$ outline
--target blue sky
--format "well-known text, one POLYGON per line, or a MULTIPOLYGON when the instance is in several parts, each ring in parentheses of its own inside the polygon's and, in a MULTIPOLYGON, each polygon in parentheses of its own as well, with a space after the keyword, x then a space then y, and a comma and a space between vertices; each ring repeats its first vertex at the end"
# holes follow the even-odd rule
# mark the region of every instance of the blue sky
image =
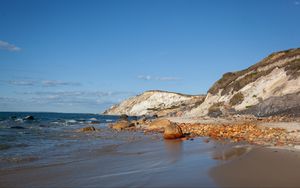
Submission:
POLYGON ((199 94, 206 93, 210 86, 226 72, 244 69, 260 60, 272 52, 292 48, 300 47, 300 1, 290 0, 213 1, 191 0, 110 0, 104 1, 48 0, 19 0, 0 0, 0 111, 44 111, 67 112, 88 112, 95 113, 100 112, 111 105, 129 97, 147 90, 157 89, 192 94, 199 94))

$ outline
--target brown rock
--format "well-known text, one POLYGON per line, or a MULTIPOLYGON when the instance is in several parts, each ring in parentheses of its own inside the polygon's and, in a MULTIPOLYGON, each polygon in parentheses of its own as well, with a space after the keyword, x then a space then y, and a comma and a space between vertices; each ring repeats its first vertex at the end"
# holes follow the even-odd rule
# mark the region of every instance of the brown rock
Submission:
POLYGON ((161 129, 166 127, 172 124, 169 120, 165 119, 158 119, 153 121, 152 121, 149 126, 148 128, 151 130, 156 129, 161 129))
POLYGON ((96 131, 95 127, 91 126, 86 127, 82 128, 78 131, 81 132, 89 132, 96 131))
POLYGON ((183 134, 181 128, 177 125, 173 124, 169 124, 171 125, 166 126, 164 132, 164 138, 167 139, 173 139, 182 138, 183 136, 183 134))
POLYGON ((116 130, 119 131, 120 131, 127 128, 134 126, 134 124, 130 122, 125 120, 120 120, 122 121, 119 121, 112 125, 111 128, 116 130))

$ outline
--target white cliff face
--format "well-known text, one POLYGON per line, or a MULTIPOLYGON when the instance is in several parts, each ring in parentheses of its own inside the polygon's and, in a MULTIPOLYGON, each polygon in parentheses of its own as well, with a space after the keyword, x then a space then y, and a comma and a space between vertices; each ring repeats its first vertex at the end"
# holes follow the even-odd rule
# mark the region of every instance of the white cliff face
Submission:
MULTIPOLYGON (((245 70, 234 73, 234 77, 228 79, 225 77, 218 81, 208 93, 206 98, 202 104, 196 108, 192 109, 190 112, 186 112, 185 116, 202 116, 209 115, 209 112, 213 105, 220 103, 220 110, 226 113, 226 109, 231 109, 237 111, 241 111, 249 109, 254 106, 258 105, 264 101, 272 97, 279 97, 300 92, 300 49, 286 51, 273 54, 259 63, 245 70), (238 102, 234 103, 233 100, 236 94, 243 95, 238 99, 237 97, 238 102)), ((300 107, 300 100, 299 102, 298 101, 300 107)))
POLYGON ((160 91, 148 91, 142 94, 131 98, 124 101, 119 104, 112 107, 103 113, 106 114, 113 115, 117 115, 124 114, 137 116, 158 114, 159 115, 166 115, 170 113, 174 113, 186 106, 193 105, 198 101, 202 101, 204 97, 202 96, 194 96, 186 95, 175 93, 160 91))

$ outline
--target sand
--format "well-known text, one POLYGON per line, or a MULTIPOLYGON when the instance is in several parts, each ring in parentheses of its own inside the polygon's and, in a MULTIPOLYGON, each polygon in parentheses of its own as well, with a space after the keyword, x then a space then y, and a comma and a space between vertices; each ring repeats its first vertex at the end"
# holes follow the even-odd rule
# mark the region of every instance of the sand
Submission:
POLYGON ((291 150, 277 149, 263 148, 254 148, 248 153, 228 162, 224 162, 218 166, 213 168, 210 173, 216 183, 221 187, 300 187, 300 152, 295 151, 291 150))
POLYGON ((90 150, 80 151, 72 155, 66 160, 49 164, 8 169, 0 169, 0 187, 64 187, 162 187, 216 187, 208 172, 217 162, 211 156, 215 149, 213 143, 205 143, 199 138, 192 141, 153 139, 145 136, 145 139, 121 144, 115 144, 99 148, 94 148, 90 150))

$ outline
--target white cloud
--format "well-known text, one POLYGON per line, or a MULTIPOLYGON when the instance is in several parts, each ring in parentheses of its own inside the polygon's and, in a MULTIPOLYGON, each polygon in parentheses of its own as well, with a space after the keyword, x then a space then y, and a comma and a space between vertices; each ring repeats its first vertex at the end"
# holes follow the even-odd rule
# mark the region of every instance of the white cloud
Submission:
POLYGON ((49 87, 66 86, 80 86, 81 84, 77 82, 62 81, 58 80, 2 80, 0 82, 5 83, 10 85, 19 86, 32 86, 49 87))
POLYGON ((158 81, 176 81, 181 80, 181 78, 175 77, 157 77, 159 76, 154 77, 149 75, 140 75, 139 74, 138 79, 149 81, 151 80, 158 81))
POLYGON ((21 48, 7 42, 0 40, 0 49, 10 51, 20 51, 21 49, 21 48))
POLYGON ((22 95, 23 100, 28 103, 34 105, 46 105, 55 106, 59 105, 68 106, 73 105, 82 108, 99 109, 103 110, 119 102, 119 98, 123 100, 129 97, 136 95, 137 94, 133 92, 119 91, 112 92, 100 91, 37 91, 35 92, 18 92, 15 94, 22 95))
POLYGON ((47 87, 63 86, 77 86, 81 85, 80 83, 76 82, 70 82, 55 80, 44 80, 42 81, 41 82, 42 86, 47 87))
POLYGON ((32 86, 36 84, 36 82, 31 80, 10 80, 6 82, 11 85, 22 86, 32 86))

